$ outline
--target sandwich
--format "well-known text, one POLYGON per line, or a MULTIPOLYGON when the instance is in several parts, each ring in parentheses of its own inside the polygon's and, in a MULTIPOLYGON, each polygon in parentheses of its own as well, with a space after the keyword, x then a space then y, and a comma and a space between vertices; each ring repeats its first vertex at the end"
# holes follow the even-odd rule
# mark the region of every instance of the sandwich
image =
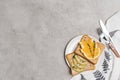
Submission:
POLYGON ((102 53, 105 47, 105 45, 103 43, 99 42, 97 42, 87 35, 83 35, 83 36, 77 46, 75 50, 75 53, 79 55, 87 60, 92 63, 95 64, 97 63, 98 59, 102 53))
POLYGON ((73 52, 74 53, 71 53, 67 55, 66 56, 67 59, 71 69, 72 76, 74 76, 84 71, 93 70, 95 69, 95 66, 91 63, 87 61, 87 60, 82 57, 78 55, 73 52))

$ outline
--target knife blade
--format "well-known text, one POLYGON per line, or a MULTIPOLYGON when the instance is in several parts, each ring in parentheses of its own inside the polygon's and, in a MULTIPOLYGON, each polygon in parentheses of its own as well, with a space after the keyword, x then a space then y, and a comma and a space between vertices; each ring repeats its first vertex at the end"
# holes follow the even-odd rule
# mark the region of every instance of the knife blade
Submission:
POLYGON ((113 41, 110 35, 109 34, 109 33, 106 28, 106 27, 103 22, 104 21, 100 20, 100 25, 103 33, 105 37, 108 42, 108 44, 110 48, 116 56, 116 57, 120 58, 120 55, 116 49, 113 43, 113 41))

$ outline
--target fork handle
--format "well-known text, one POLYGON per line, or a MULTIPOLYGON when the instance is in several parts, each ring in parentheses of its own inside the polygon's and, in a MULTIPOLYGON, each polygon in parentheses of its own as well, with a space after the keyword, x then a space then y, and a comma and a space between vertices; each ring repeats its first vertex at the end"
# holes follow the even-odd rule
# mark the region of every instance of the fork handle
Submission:
POLYGON ((113 43, 109 43, 109 46, 113 52, 116 56, 116 57, 120 58, 120 56, 118 52, 114 46, 113 43))

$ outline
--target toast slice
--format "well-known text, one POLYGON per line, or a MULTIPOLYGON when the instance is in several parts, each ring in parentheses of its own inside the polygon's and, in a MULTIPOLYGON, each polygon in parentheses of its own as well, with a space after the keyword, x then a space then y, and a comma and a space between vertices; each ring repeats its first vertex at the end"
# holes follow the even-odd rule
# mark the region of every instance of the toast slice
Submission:
POLYGON ((66 57, 71 69, 72 76, 74 76, 84 71, 93 70, 95 69, 95 66, 91 63, 89 62, 85 59, 80 56, 75 54, 76 53, 71 53, 67 55, 66 56, 66 57), (74 62, 75 59, 74 56, 76 57, 76 56, 80 58, 77 58, 83 61, 81 62, 80 63, 80 67, 76 66, 78 67, 75 66, 78 65, 79 61, 76 65, 74 62), (79 69, 79 70, 78 71, 78 69, 79 69))
MULTIPOLYGON (((99 57, 102 53, 105 47, 105 45, 103 43, 99 42, 95 42, 100 49, 100 55, 99 56, 94 59, 88 59, 81 51, 81 47, 80 42, 79 42, 75 50, 75 53, 86 59, 90 62, 94 64, 96 64, 98 60, 99 57)), ((81 40, 83 40, 83 38, 89 39, 93 39, 89 37, 90 36, 84 35, 81 40)))

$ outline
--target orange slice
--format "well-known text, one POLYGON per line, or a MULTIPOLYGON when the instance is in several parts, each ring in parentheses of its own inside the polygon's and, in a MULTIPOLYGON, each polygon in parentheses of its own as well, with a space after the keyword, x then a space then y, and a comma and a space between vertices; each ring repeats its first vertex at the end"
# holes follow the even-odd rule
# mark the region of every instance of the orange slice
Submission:
POLYGON ((100 49, 97 45, 95 41, 87 35, 84 35, 81 40, 80 42, 81 48, 80 50, 84 55, 86 57, 89 59, 93 59, 97 58, 100 54, 100 49))

